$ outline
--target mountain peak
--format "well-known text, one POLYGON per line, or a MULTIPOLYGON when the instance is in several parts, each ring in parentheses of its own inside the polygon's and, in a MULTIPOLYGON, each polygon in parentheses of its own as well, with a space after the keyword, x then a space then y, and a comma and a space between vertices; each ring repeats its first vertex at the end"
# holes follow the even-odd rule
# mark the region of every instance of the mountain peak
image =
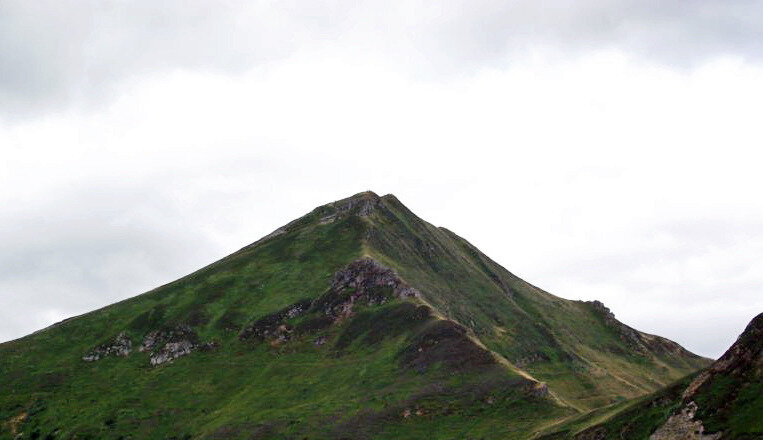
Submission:
POLYGON ((386 194, 384 196, 380 196, 374 192, 370 190, 366 190, 328 204, 329 205, 343 205, 349 203, 355 203, 370 202, 377 203, 381 201, 391 201, 400 203, 398 198, 392 193, 386 194))
POLYGON ((513 438, 518 431, 530 432, 552 419, 638 397, 707 364, 666 341, 619 324, 604 306, 557 298, 516 277, 455 233, 430 225, 394 197, 366 191, 318 207, 246 247, 183 278, 139 296, 68 321, 15 342, 0 345, 0 389, 13 391, 0 394, 0 439, 10 420, 25 420, 24 424, 12 422, 11 437, 53 434, 57 438, 101 438, 105 428, 114 434, 129 432, 140 438, 163 438, 182 431, 187 438, 249 438, 252 429, 268 428, 268 438, 374 438, 379 426, 400 438, 420 438, 422 434, 480 416, 479 426, 469 423, 447 436, 513 438), (519 410, 534 417, 506 419, 519 410), (115 383, 117 388, 105 390, 102 383, 115 383), (100 405, 76 406, 95 399, 100 405), (59 435, 57 426, 73 427, 59 435), (66 409, 45 412, 41 407, 66 409))
POLYGON ((361 200, 378 200, 382 198, 375 193, 375 192, 368 190, 353 195, 339 201, 354 200, 358 201, 361 200))
POLYGON ((335 210, 331 214, 331 218, 338 214, 354 213, 362 217, 368 216, 379 204, 382 198, 372 191, 365 191, 347 198, 336 201, 323 206, 322 208, 332 208, 335 210))

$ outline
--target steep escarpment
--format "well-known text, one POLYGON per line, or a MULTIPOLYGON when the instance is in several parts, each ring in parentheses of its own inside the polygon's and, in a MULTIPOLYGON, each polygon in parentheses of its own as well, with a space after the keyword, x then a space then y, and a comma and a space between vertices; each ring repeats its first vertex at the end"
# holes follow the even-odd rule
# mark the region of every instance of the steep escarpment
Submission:
POLYGON ((165 286, 0 346, 0 437, 61 438, 272 438, 527 438, 542 426, 565 416, 646 394, 707 364, 666 339, 642 333, 621 323, 602 304, 563 300, 519 279, 456 234, 420 219, 396 198, 366 192, 319 207, 227 257, 165 286))

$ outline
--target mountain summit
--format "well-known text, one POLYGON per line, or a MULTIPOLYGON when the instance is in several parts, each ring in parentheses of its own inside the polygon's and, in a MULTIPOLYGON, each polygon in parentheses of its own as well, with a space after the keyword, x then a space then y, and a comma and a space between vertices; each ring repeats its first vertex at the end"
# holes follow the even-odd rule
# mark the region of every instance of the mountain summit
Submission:
POLYGON ((0 438, 424 438, 528 438, 551 422, 644 395, 710 364, 671 341, 637 331, 618 321, 601 302, 565 301, 516 277, 456 234, 418 218, 394 196, 365 192, 317 208, 246 247, 183 278, 133 298, 69 320, 0 347, 0 438))

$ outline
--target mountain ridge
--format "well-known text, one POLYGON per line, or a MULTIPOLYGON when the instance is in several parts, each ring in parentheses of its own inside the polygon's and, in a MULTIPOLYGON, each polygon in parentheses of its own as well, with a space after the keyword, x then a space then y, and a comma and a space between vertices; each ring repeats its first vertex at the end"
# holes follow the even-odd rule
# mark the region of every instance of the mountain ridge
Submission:
POLYGON ((521 280, 454 233, 420 219, 393 195, 380 196, 367 191, 316 208, 241 249, 186 276, 135 297, 71 319, 0 346, 0 387, 13 391, 0 398, 0 421, 25 420, 4 431, 67 438, 96 438, 123 432, 153 438, 241 438, 261 432, 260 437, 401 438, 437 431, 446 438, 454 434, 446 426, 463 425, 462 434, 524 439, 551 420, 641 396, 706 365, 708 361, 665 339, 639 332, 619 322, 601 303, 564 300, 521 280), (169 393, 177 397, 163 402, 160 395, 169 393), (92 401, 86 407, 72 401, 92 401), (111 383, 118 392, 99 383, 111 383))

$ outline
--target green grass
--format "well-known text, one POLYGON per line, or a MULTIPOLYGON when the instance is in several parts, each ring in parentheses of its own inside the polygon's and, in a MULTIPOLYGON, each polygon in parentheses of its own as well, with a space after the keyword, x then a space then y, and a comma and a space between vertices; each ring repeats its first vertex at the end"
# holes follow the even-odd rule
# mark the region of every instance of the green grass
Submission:
POLYGON ((649 395, 590 411, 544 428, 538 438, 545 440, 574 438, 579 439, 647 439, 673 415, 683 411, 693 402, 698 407, 692 421, 703 423, 704 434, 721 433, 723 439, 763 439, 763 388, 761 384, 761 356, 763 352, 763 341, 760 336, 763 331, 763 313, 753 320, 731 348, 713 365, 701 373, 692 374, 649 395))
POLYGON ((671 355, 658 351, 636 355, 588 304, 555 297, 515 277, 455 234, 422 221, 393 197, 365 194, 319 208, 286 226, 283 233, 251 245, 192 274, 144 294, 64 322, 24 338, 0 345, 0 440, 22 432, 25 438, 422 438, 528 438, 548 424, 585 411, 647 393, 706 364, 705 360, 685 354, 671 355), (357 305, 352 316, 333 324, 316 310, 284 321, 293 331, 291 339, 281 343, 258 339, 242 341, 238 334, 243 328, 305 299, 335 300, 325 296, 335 271, 366 255, 395 270, 422 298, 392 299, 383 288, 373 294, 388 301, 383 305, 357 305), (159 367, 150 367, 147 354, 136 351, 147 332, 181 324, 190 325, 200 341, 217 343, 214 351, 196 352, 159 367), (134 352, 129 356, 86 363, 80 358, 91 349, 110 340, 123 331, 132 339, 134 352), (548 383, 559 400, 538 394, 524 372, 548 383), (359 215, 366 199, 375 206, 368 215, 359 215))
POLYGON ((587 410, 648 393, 708 364, 709 360, 684 352, 676 354, 655 350, 645 354, 636 354, 588 303, 558 298, 520 279, 490 259, 466 241, 448 230, 435 227, 417 217, 392 196, 382 198, 383 209, 370 219, 371 227, 366 252, 396 270, 412 285, 420 289, 426 301, 444 315, 470 328, 486 346, 511 362, 518 364, 538 379, 549 383, 554 391, 567 402, 578 409, 587 410), (542 360, 525 364, 524 360, 534 358, 542 360))

